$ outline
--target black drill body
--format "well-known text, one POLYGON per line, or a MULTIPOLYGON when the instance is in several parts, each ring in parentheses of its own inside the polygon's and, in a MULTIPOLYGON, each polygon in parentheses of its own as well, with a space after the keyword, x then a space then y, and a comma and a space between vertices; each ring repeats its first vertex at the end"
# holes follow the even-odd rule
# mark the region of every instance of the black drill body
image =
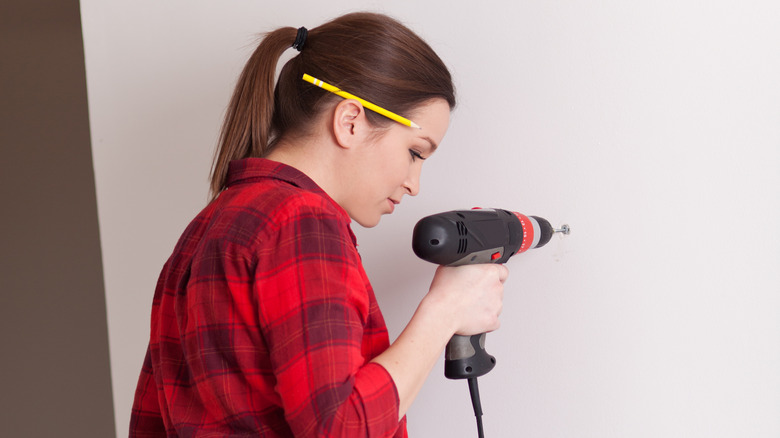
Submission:
MULTIPOLYGON (((549 242, 555 231, 548 221, 540 217, 530 216, 499 209, 474 209, 472 210, 457 210, 431 215, 420 220, 414 228, 412 246, 416 255, 425 260, 436 264, 453 266, 483 263, 505 263, 514 255, 532 248, 538 248, 549 242)), ((495 365, 495 358, 485 351, 485 333, 471 336, 455 335, 447 345, 445 352, 445 376, 451 379, 464 379, 478 377, 492 370, 495 365)))

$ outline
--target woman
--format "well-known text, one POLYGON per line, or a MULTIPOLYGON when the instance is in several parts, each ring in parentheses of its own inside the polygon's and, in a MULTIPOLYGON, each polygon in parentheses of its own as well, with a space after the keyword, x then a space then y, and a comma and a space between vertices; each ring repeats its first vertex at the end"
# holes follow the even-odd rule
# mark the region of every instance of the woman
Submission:
POLYGON ((250 436, 273 437, 306 436, 406 436, 405 414, 450 337, 496 330, 507 268, 496 264, 437 269, 429 291, 399 338, 390 346, 385 324, 358 254, 350 220, 372 228, 407 195, 417 195, 422 162, 433 154, 445 134, 455 99, 449 71, 426 43, 399 22, 379 14, 359 13, 343 16, 312 30, 281 28, 266 35, 243 70, 227 112, 212 173, 212 201, 188 226, 162 271, 153 302, 150 343, 137 388, 131 422, 130 436, 250 436), (303 80, 305 73, 362 98, 344 98, 303 80), (419 125, 418 130, 366 108, 371 102, 419 125), (301 52, 284 65, 274 89, 274 73, 278 59, 291 45, 301 52))

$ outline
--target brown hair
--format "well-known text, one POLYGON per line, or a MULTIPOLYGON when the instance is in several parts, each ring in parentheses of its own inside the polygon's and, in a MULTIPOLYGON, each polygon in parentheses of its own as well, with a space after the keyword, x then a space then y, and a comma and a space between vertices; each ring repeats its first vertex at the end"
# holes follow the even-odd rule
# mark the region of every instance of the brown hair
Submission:
MULTIPOLYGON (((278 140, 286 135, 305 132, 326 104, 340 98, 302 80, 304 72, 401 115, 408 114, 417 106, 433 98, 443 98, 453 109, 456 102, 451 76, 445 65, 428 44, 401 23, 387 16, 373 13, 353 13, 342 16, 309 31, 302 51, 283 66, 275 89, 274 80, 276 65, 282 53, 291 47, 296 38, 297 28, 283 27, 266 34, 243 69, 227 110, 213 164, 211 179, 211 193, 214 198, 225 187, 228 165, 231 160, 265 156, 278 140)), ((366 111, 367 119, 375 126, 386 126, 393 122, 371 111, 366 111)))

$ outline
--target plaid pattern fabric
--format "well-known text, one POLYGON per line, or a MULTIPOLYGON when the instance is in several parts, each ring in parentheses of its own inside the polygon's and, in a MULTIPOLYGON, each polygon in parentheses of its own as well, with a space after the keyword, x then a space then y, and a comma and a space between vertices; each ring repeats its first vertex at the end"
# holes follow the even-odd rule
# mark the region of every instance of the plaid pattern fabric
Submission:
POLYGON ((398 395, 391 377, 383 367, 369 361, 390 346, 386 327, 358 254, 348 214, 305 175, 291 167, 256 157, 230 163, 228 188, 190 223, 161 272, 153 301, 150 342, 137 387, 130 426, 130 437, 225 437, 232 436, 287 437, 406 437, 406 420, 398 421, 398 395))

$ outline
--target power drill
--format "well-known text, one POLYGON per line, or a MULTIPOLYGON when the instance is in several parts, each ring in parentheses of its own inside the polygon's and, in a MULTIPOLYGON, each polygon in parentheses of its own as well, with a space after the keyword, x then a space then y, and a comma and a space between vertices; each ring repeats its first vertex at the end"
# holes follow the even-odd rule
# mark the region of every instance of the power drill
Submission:
MULTIPOLYGON (((418 221, 413 232, 412 247, 416 255, 424 260, 437 264, 453 266, 483 263, 506 263, 513 255, 546 245, 555 233, 570 234, 569 225, 564 225, 559 229, 553 228, 547 220, 537 216, 529 216, 505 210, 476 208, 471 210, 456 210, 428 216, 418 221)), ((494 369, 496 359, 485 351, 486 333, 469 336, 454 335, 445 348, 445 376, 450 379, 468 379, 471 396, 478 427, 479 437, 483 437, 481 417, 482 413, 477 382, 477 378, 494 369)))

